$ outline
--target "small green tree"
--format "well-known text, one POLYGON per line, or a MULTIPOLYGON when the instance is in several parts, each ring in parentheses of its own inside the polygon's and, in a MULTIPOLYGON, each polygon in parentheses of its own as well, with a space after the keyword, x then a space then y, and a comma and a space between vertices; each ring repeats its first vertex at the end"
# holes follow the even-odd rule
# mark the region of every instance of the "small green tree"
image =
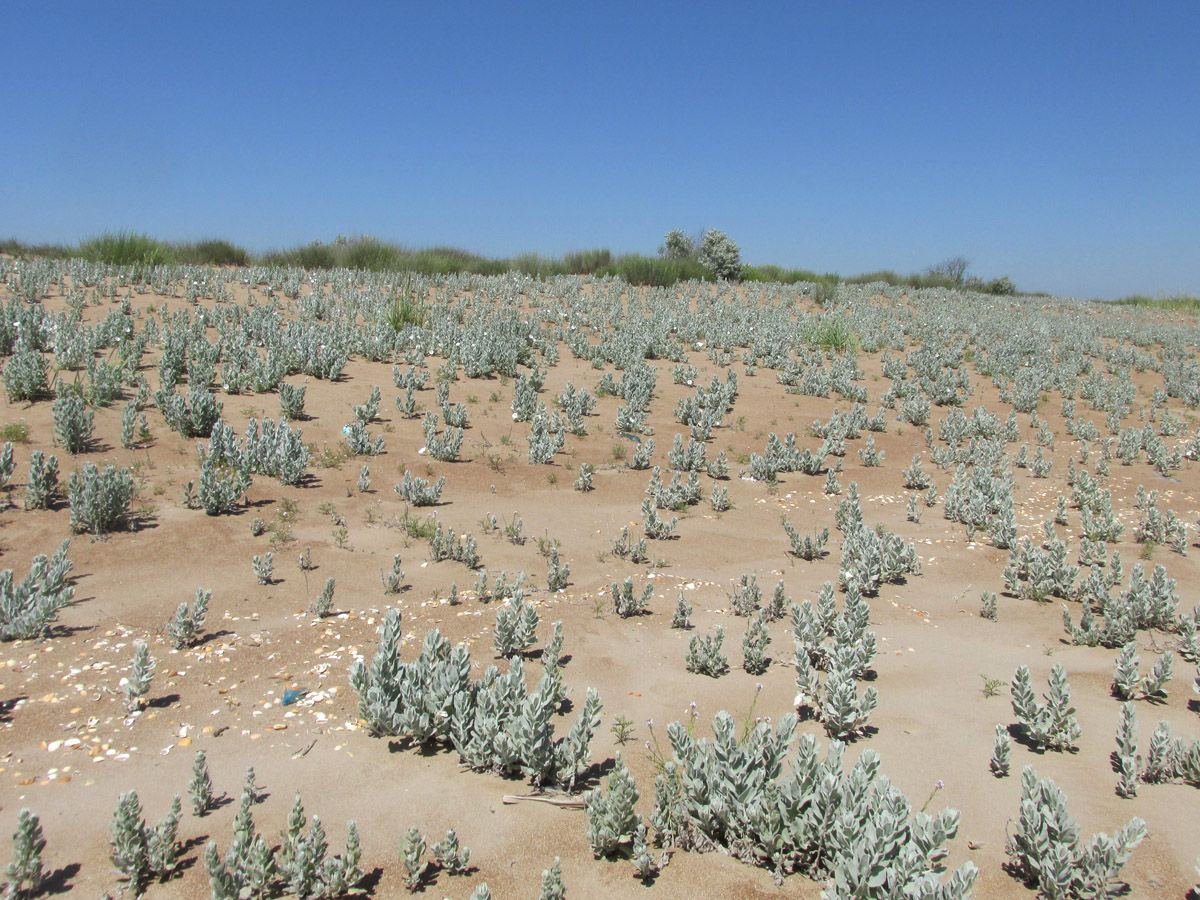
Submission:
POLYGON ((698 250, 698 260, 718 278, 724 280, 735 280, 740 277, 742 266, 739 247, 723 232, 711 228, 705 233, 698 250))
POLYGON ((946 259, 927 270, 927 275, 936 278, 945 278, 951 281, 955 287, 961 288, 967 280, 967 273, 970 263, 968 259, 962 256, 957 256, 946 259))
POLYGON ((658 251, 659 255, 667 259, 678 260, 692 259, 696 257, 697 251, 696 241, 677 229, 668 232, 665 236, 664 244, 659 246, 658 251))

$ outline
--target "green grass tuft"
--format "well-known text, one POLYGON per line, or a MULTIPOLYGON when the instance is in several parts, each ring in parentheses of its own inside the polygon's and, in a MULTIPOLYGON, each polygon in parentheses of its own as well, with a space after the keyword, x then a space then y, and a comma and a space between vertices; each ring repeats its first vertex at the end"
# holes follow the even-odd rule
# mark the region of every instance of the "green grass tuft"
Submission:
POLYGON ((249 265, 251 260, 249 252, 243 248, 223 239, 208 239, 195 242, 173 242, 169 246, 174 261, 186 265, 203 265, 244 267, 249 265))
POLYGON ((0 427, 0 441, 4 442, 23 443, 28 442, 30 430, 28 425, 24 423, 6 423, 0 427))
POLYGON ((1200 299, 1195 296, 1180 293, 1175 295, 1155 298, 1142 294, 1127 296, 1111 302, 1115 305, 1128 306, 1186 312, 1195 314, 1200 312, 1200 299))
POLYGON ((339 256, 338 265, 345 268, 374 271, 392 271, 401 267, 401 251, 393 245, 380 242, 372 238, 366 237, 349 242, 339 256))
MULTIPOLYGON (((255 254, 222 238, 197 241, 160 241, 143 233, 118 231, 86 239, 75 246, 51 244, 30 245, 13 238, 0 242, 0 254, 18 257, 70 258, 78 255, 92 261, 124 266, 185 265, 242 266, 259 265, 303 268, 309 270, 345 269, 380 272, 408 272, 427 276, 469 273, 487 276, 517 271, 541 280, 569 274, 621 278, 632 285, 666 287, 687 280, 714 281, 712 273, 693 256, 672 258, 634 253, 615 255, 607 248, 582 249, 554 257, 532 252, 494 259, 450 246, 411 248, 365 235, 348 238, 340 235, 329 244, 318 240, 307 244, 255 254)), ((936 267, 906 276, 887 268, 843 279, 837 274, 767 264, 741 267, 741 282, 796 284, 802 282, 814 284, 812 295, 818 306, 825 306, 841 283, 860 284, 883 282, 894 286, 916 288, 957 288, 954 279, 936 267)), ((1171 298, 1130 297, 1115 302, 1196 312, 1197 298, 1181 295, 1171 298)), ((988 282, 972 277, 961 288, 999 295, 1016 293, 1015 285, 1005 276, 988 282)))
POLYGON ((826 314, 814 319, 806 329, 805 338, 806 342, 820 348, 837 352, 844 352, 857 346, 857 337, 846 320, 842 316, 826 314))
POLYGON ((835 273, 818 274, 809 270, 783 267, 771 264, 757 266, 745 265, 742 270, 741 281, 746 282, 761 282, 791 284, 806 282, 817 284, 826 284, 836 287, 840 280, 839 276, 835 273))
POLYGON ((667 259, 660 257, 650 257, 639 254, 625 254, 616 258, 613 263, 594 273, 601 276, 620 277, 631 284, 654 286, 668 286, 684 280, 714 280, 711 272, 695 259, 667 259))
POLYGON ((410 326, 424 327, 427 319, 427 309, 418 299, 411 283, 411 273, 406 273, 402 283, 394 289, 392 303, 384 310, 384 322, 398 333, 410 326))
POLYGON ((78 254, 75 248, 59 244, 28 244, 15 238, 0 240, 0 255, 5 255, 17 258, 39 258, 68 259, 78 254))
POLYGON ((80 256, 89 261, 119 266, 154 266, 165 265, 174 261, 170 246, 143 233, 139 234, 125 231, 117 232, 107 232, 80 242, 78 250, 80 256))

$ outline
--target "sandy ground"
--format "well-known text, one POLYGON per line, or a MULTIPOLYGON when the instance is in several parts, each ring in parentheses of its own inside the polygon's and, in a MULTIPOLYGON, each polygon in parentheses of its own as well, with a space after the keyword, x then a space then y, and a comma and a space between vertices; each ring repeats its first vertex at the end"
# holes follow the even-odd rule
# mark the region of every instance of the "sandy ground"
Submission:
MULTIPOLYGON (((559 856, 570 896, 819 897, 821 885, 792 876, 778 888, 769 874, 722 855, 678 852, 651 888, 632 878, 631 864, 593 860, 585 836, 585 813, 531 802, 502 803, 530 789, 519 781, 461 770, 452 750, 424 754, 367 735, 346 676, 353 659, 374 653, 376 628, 389 605, 402 608, 410 658, 430 628, 467 643, 480 673, 491 661, 495 607, 479 603, 470 591, 476 576, 456 562, 430 563, 428 545, 398 527, 405 506, 391 489, 407 465, 418 475, 447 476, 443 503, 432 513, 459 531, 473 531, 489 573, 527 571, 541 616, 539 645, 562 619, 570 696, 578 703, 589 685, 605 702, 592 758, 603 764, 621 750, 643 794, 640 809, 648 813, 654 796, 652 755, 645 745, 656 737, 666 747, 666 725, 696 703, 702 731, 718 710, 777 719, 793 707, 792 638, 786 620, 771 626, 774 662, 763 676, 740 669, 744 621, 731 615, 728 592, 743 573, 755 574, 767 595, 780 578, 794 601, 815 598, 824 580, 837 580, 839 535, 831 537, 830 554, 814 563, 788 556, 784 514, 803 532, 832 525, 837 500, 822 493, 823 478, 784 474, 777 489, 742 478, 737 457, 763 450, 768 432, 795 432, 802 446, 817 448, 806 428, 848 403, 785 394, 768 369, 747 378, 739 363, 739 394, 708 456, 725 449, 733 467, 727 485, 734 508, 718 515, 704 502, 680 514, 676 540, 651 542, 649 567, 612 557, 612 543, 624 524, 637 534, 647 473, 626 468, 632 450, 613 425, 619 399, 601 397, 586 437, 569 436, 565 452, 547 467, 527 463, 524 426, 511 422, 509 379, 457 380, 449 399, 467 403, 470 419, 461 462, 441 463, 422 456, 420 419, 400 419, 389 365, 353 361, 337 383, 307 380, 305 440, 336 447, 353 405, 365 401, 373 384, 384 392, 373 434, 383 434, 387 451, 370 460, 371 490, 355 487, 362 459, 310 470, 310 483, 291 489, 259 475, 249 492, 249 507, 226 517, 184 508, 181 488, 198 474, 195 442, 179 438, 149 409, 153 441, 135 451, 120 450, 120 404, 97 411, 95 449, 74 459, 55 447, 48 400, 31 405, 0 402, 0 424, 27 423, 28 440, 14 447, 18 468, 6 494, 15 506, 0 513, 0 564, 22 578, 34 553, 51 553, 69 533, 67 504, 51 511, 20 510, 30 451, 58 452, 64 479, 87 460, 136 467, 137 530, 72 540, 76 599, 60 616, 52 639, 0 645, 0 833, 11 834, 22 806, 39 813, 54 891, 93 896, 119 889, 108 858, 108 824, 120 793, 136 787, 150 820, 182 793, 183 872, 148 890, 151 897, 208 897, 202 845, 210 838, 228 847, 235 801, 196 818, 187 800, 187 783, 196 749, 205 749, 217 792, 236 801, 247 765, 254 766, 265 800, 254 809, 259 831, 277 840, 296 793, 326 824, 332 853, 341 850, 347 820, 361 831, 368 888, 381 898, 402 895, 397 841, 416 824, 431 844, 453 826, 477 869, 467 878, 438 874, 426 896, 466 898, 481 880, 497 897, 537 896, 541 872, 559 856), (691 633, 668 627, 676 597, 683 591, 705 633, 722 623, 732 670, 717 680, 685 671, 684 656, 691 633), (200 585, 214 592, 204 644, 175 652, 162 633, 165 621, 200 585), (126 674, 136 641, 149 641, 158 669, 143 713, 130 717, 117 683, 126 674), (655 587, 649 616, 621 619, 608 602, 608 584, 629 577, 655 587), (251 536, 251 519, 284 523, 275 545, 275 582, 259 586, 250 558, 272 549, 272 535, 251 536), (571 584, 550 594, 538 537, 560 541, 571 584), (327 577, 336 578, 335 615, 319 621, 305 612, 327 577), (481 529, 485 514, 525 524, 523 546, 481 529), (407 589, 392 598, 383 593, 380 572, 400 553, 407 589), (597 464, 595 491, 571 490, 580 462, 597 464), (309 692, 300 704, 281 706, 284 689, 300 685, 309 692), (612 728, 619 716, 632 722, 631 737, 620 747, 612 728), (316 569, 304 573, 298 555, 308 546, 316 569), (446 598, 455 583, 462 601, 453 607, 446 598)), ((876 446, 887 454, 883 467, 863 468, 856 453, 864 438, 849 443, 841 484, 857 481, 867 524, 881 524, 915 542, 922 572, 901 585, 886 585, 870 600, 878 640, 872 732, 848 751, 851 760, 867 747, 881 753, 884 771, 918 808, 952 806, 963 813, 959 837, 951 843, 950 868, 970 859, 981 869, 974 895, 980 899, 1031 896, 1002 866, 1018 811, 1021 767, 1031 763, 1065 789, 1083 833, 1111 832, 1137 814, 1148 822, 1149 836, 1124 871, 1132 897, 1184 897, 1200 843, 1196 788, 1178 784, 1142 787, 1130 800, 1118 798, 1110 759, 1121 706, 1108 692, 1115 651, 1071 646, 1062 640, 1061 608, 1000 596, 999 622, 979 616, 981 590, 1001 591, 1006 554, 942 518, 941 508, 926 509, 920 523, 907 522, 902 472, 917 451, 943 494, 952 472, 935 469, 918 428, 896 422, 892 412, 876 446), (1066 666, 1084 734, 1077 752, 1039 754, 1013 742, 1012 777, 996 780, 987 765, 997 723, 1014 723, 1007 690, 985 697, 982 676, 1009 681, 1018 665, 1029 665, 1040 694, 1053 664, 1066 666)), ((1160 507, 1174 509, 1194 529, 1200 484, 1194 463, 1169 481, 1143 461, 1131 469, 1113 461, 1109 485, 1127 528, 1120 546, 1127 570, 1143 557, 1132 540, 1138 512, 1132 507, 1136 487, 1159 488, 1160 507)), ((1038 536, 1065 484, 1068 455, 1079 451, 1065 431, 1057 396, 1040 413, 1056 432, 1057 447, 1050 479, 1017 469, 1015 499, 1021 533, 1038 536)), ((1190 686, 1196 667, 1177 658, 1168 701, 1138 704, 1142 752, 1159 718, 1171 721, 1176 736, 1200 736, 1200 719, 1190 686)), ((673 434, 682 430, 671 411, 688 389, 670 381, 672 363, 654 362, 660 371, 649 423, 656 431, 655 461, 665 468, 673 434)), ((1179 583, 1180 612, 1199 602, 1197 551, 1184 556, 1156 548, 1147 571, 1162 562, 1179 583)), ((565 351, 550 370, 542 398, 552 398, 570 380, 593 391, 600 374, 565 351)), ((239 434, 250 417, 278 415, 275 395, 218 396, 239 434)), ((887 385, 877 358, 862 357, 872 413, 887 385)), ((991 380, 978 377, 967 407, 983 406, 1005 415, 991 380)), ((1153 661, 1152 648, 1173 646, 1174 635, 1139 633, 1143 669, 1153 661)), ((1140 374, 1135 412, 1162 378, 1140 374)), ((716 369, 701 351, 691 356, 706 385, 716 369)), ((1077 552, 1078 510, 1061 532, 1077 552)), ((143 294, 135 307, 183 303, 143 294)), ((1023 439, 1036 446, 1027 415, 1020 417, 1023 439)), ((154 352, 144 359, 144 370, 155 387, 154 352)), ((800 724, 828 744, 818 722, 800 724)), ((99 321, 108 308, 88 307, 88 320, 99 321)), ((427 408, 436 404, 429 388, 418 395, 427 408)), ((535 660, 526 667, 532 679, 541 671, 535 660)))

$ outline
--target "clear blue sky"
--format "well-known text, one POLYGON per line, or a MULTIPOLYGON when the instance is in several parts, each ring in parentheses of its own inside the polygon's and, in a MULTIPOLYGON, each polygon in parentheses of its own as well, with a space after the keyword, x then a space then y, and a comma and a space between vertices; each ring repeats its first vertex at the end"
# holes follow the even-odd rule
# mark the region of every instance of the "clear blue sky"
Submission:
POLYGON ((960 254, 985 278, 1008 273, 1020 288, 1105 299, 1135 292, 1200 292, 1200 3, 762 3, 745 10, 728 3, 241 3, 12 3, 4 5, 4 45, 0 60, 0 236, 67 243, 105 230, 130 229, 173 240, 223 236, 256 251, 360 232, 410 245, 450 244, 492 256, 596 247, 653 253, 669 228, 718 227, 740 244, 745 261, 853 273, 885 267, 908 273, 960 254))

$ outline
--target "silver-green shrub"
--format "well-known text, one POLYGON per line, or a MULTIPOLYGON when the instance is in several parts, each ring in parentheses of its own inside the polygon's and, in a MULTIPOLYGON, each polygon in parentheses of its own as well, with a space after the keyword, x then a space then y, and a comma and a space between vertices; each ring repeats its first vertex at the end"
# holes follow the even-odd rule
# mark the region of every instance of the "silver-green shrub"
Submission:
POLYGON ((427 864, 424 859, 426 848, 426 843, 417 826, 410 826, 401 840, 399 846, 399 853, 405 872, 403 880, 406 889, 411 892, 415 892, 421 888, 427 871, 427 864))
POLYGON ((394 383, 398 389, 407 390, 419 390, 424 388, 430 376, 429 370, 423 367, 419 369, 415 366, 410 366, 407 372, 401 372, 399 366, 393 366, 392 374, 394 383))
POLYGON ((279 894, 284 888, 301 900, 319 900, 342 897, 352 893, 365 874, 358 865, 361 857, 361 847, 355 821, 348 822, 345 850, 340 856, 329 857, 325 831, 319 817, 315 815, 308 821, 298 794, 289 815, 283 844, 275 851, 256 830, 251 813, 253 795, 244 791, 239 809, 234 821, 232 842, 223 858, 214 840, 206 845, 205 863, 214 900, 254 900, 279 894))
POLYGON ((515 422, 527 422, 531 420, 538 406, 537 389, 534 383, 528 376, 521 374, 514 381, 514 397, 511 404, 512 417, 515 422))
POLYGON ((829 531, 827 527, 815 534, 800 533, 785 516, 783 520, 783 526, 791 544, 791 553, 798 558, 810 561, 818 559, 825 555, 825 549, 829 536, 829 531))
POLYGON ((675 629, 689 629, 692 627, 691 620, 691 615, 694 609, 691 605, 687 603, 682 592, 680 592, 672 617, 671 623, 671 627, 675 629))
POLYGON ((636 470, 644 470, 650 468, 653 451, 655 446, 655 442, 653 438, 649 438, 638 443, 635 449, 634 454, 630 461, 630 468, 636 470))
POLYGON ((879 756, 866 750, 848 772, 843 767, 844 745, 835 741, 822 761, 813 735, 802 735, 798 752, 788 766, 789 748, 795 738, 796 715, 788 713, 774 730, 763 721, 739 738, 734 718, 722 710, 713 720, 713 738, 697 738, 679 721, 667 726, 673 756, 656 780, 654 811, 650 818, 659 844, 703 851, 721 849, 747 863, 770 869, 778 881, 791 872, 802 872, 825 883, 827 896, 840 899, 855 897, 920 896, 959 900, 967 896, 978 871, 969 862, 941 882, 939 861, 947 855, 944 844, 956 835, 960 814, 950 808, 933 817, 913 810, 908 800, 880 772, 879 756))
POLYGON ((1062 751, 1073 748, 1082 732, 1075 715, 1075 708, 1070 705, 1070 689, 1063 666, 1056 664, 1052 669, 1049 681, 1049 691, 1044 697, 1045 703, 1039 703, 1033 692, 1029 671, 1026 666, 1018 666, 1011 685, 1012 708, 1030 744, 1035 748, 1062 751))
POLYGON ((141 805, 136 790, 121 794, 110 825, 111 839, 111 860, 135 895, 140 895, 151 878, 167 878, 177 867, 179 850, 177 833, 181 810, 180 797, 175 795, 169 812, 157 826, 148 826, 144 819, 141 805))
POLYGON ((548 464, 563 447, 565 443, 565 427, 556 411, 553 418, 546 412, 544 404, 539 403, 532 417, 530 434, 527 439, 529 446, 528 458, 532 464, 548 464))
POLYGON ((431 484, 428 480, 413 475, 411 470, 406 470, 401 485, 394 485, 394 490, 400 497, 413 506, 428 506, 440 504, 442 490, 445 484, 445 476, 439 476, 437 480, 431 484))
POLYGON ((1010 766, 1011 742, 1007 728, 1002 724, 997 724, 996 729, 995 740, 992 755, 989 762, 989 767, 992 773, 998 778, 1004 777, 1009 774, 1010 766))
POLYGON ((552 591, 560 591, 569 584, 570 564, 560 560, 559 552, 557 547, 552 547, 550 552, 547 569, 547 590, 552 591))
POLYGON ((20 342, 4 366, 3 375, 7 396, 10 403, 35 401, 49 395, 50 389, 48 381, 49 361, 45 355, 27 346, 24 342, 20 342))
POLYGON ((539 616, 535 606, 525 602, 523 592, 519 590, 508 607, 503 606, 497 607, 496 624, 494 631, 493 644, 499 657, 507 659, 528 649, 535 642, 539 616))
POLYGON ((640 594, 635 595, 632 577, 627 577, 622 583, 612 582, 610 586, 610 591, 615 612, 622 618, 641 615, 647 612, 648 605, 653 593, 653 587, 648 582, 640 594))
POLYGON ((729 471, 729 466, 725 451, 721 450, 715 458, 707 463, 706 471, 710 478, 717 479, 723 479, 728 477, 729 471))
POLYGON ((586 807, 588 820, 587 835, 592 852, 597 858, 611 856, 624 845, 632 844, 640 818, 634 811, 639 795, 634 781, 618 751, 613 769, 608 778, 606 789, 595 789, 586 795, 586 807))
POLYGON ((904 542, 901 537, 880 526, 871 529, 851 518, 846 521, 842 546, 839 578, 847 590, 869 595, 875 594, 882 584, 900 581, 908 575, 919 572, 920 567, 913 544, 904 542))
POLYGON ((353 411, 356 421, 364 428, 377 418, 381 396, 380 387, 374 386, 368 399, 365 403, 353 406, 353 411))
POLYGON ((443 840, 432 845, 430 849, 437 866, 451 875, 460 875, 467 874, 469 870, 470 849, 460 845, 458 838, 454 829, 450 828, 443 840))
POLYGON ((1117 748, 1114 754, 1113 761, 1119 778, 1115 793, 1124 798, 1133 798, 1137 793, 1140 759, 1137 753, 1137 727, 1136 712, 1132 703, 1127 702, 1122 705, 1122 718, 1116 737, 1117 748))
MULTIPOLYGON (((318 816, 314 814, 308 824, 308 834, 303 833, 307 819, 298 793, 289 817, 285 842, 274 855, 274 875, 286 882, 287 888, 301 900, 315 900, 319 898, 334 898, 343 896, 361 880, 364 874, 358 866, 361 850, 356 823, 349 821, 346 848, 341 857, 328 857, 324 828, 318 816)), ((260 882, 267 873, 262 871, 263 866, 252 866, 253 876, 243 880, 260 882)), ((269 875, 266 882, 267 887, 273 879, 269 875)))
POLYGON ((1066 794, 1049 779, 1039 780, 1036 770, 1027 765, 1021 775, 1022 791, 1020 814, 1016 832, 1010 837, 1006 848, 1015 872, 1029 885, 1038 889, 1042 896, 1053 899, 1106 897, 1113 894, 1121 869, 1147 834, 1144 821, 1136 817, 1111 838, 1101 832, 1085 844, 1081 839, 1079 827, 1068 811, 1066 794))
POLYGON ((304 408, 306 385, 295 385, 284 382, 280 382, 277 389, 280 403, 280 418, 290 421, 296 421, 304 418, 304 408))
POLYGON ((581 463, 578 477, 573 485, 574 489, 581 492, 587 492, 594 489, 593 481, 593 477, 595 470, 595 466, 588 463, 581 463))
POLYGON ((600 702, 598 694, 590 687, 579 715, 566 736, 554 739, 553 715, 561 703, 561 686, 557 672, 548 667, 532 693, 526 693, 520 657, 513 657, 508 675, 501 676, 495 666, 491 666, 469 692, 456 697, 452 719, 452 740, 461 760, 472 768, 507 774, 523 773, 535 785, 557 784, 571 791, 578 776, 588 764, 590 743, 599 725, 600 702))
POLYGON ((648 559, 646 539, 644 538, 635 541, 630 538, 628 526, 623 526, 620 537, 613 542, 613 552, 615 556, 636 563, 644 562, 648 559))
POLYGON ((321 592, 312 602, 309 607, 309 614, 319 618, 325 618, 331 614, 333 606, 333 599, 336 581, 334 577, 327 577, 321 592))
POLYGON ((53 404, 52 408, 56 439, 61 446, 73 455, 84 452, 90 444, 94 427, 94 417, 83 397, 73 389, 61 388, 53 404))
POLYGON ((873 435, 868 435, 864 447, 860 448, 859 453, 860 460, 865 467, 880 467, 887 453, 877 450, 875 444, 873 435))
POLYGON ((671 469, 678 471, 698 471, 706 468, 705 449, 705 444, 690 437, 685 447, 682 434, 675 434, 673 446, 668 455, 668 461, 671 469))
POLYGON ((452 528, 445 527, 439 520, 429 541, 432 561, 454 560, 462 563, 470 569, 476 569, 481 562, 476 541, 469 532, 459 537, 452 528))
POLYGON ((1043 547, 1036 547, 1027 535, 1018 543, 1010 548, 1009 560, 1003 573, 1006 589, 1025 599, 1030 599, 1039 602, 1048 602, 1051 597, 1071 597, 1075 580, 1079 573, 1078 567, 1069 564, 1066 544, 1056 538, 1049 539, 1043 547))
POLYGON ((43 867, 42 854, 46 845, 39 817, 24 807, 19 813, 17 829, 13 836, 12 860, 6 868, 7 886, 5 896, 6 900, 23 900, 37 896, 41 891, 43 879, 43 867))
POLYGON ((842 489, 840 484, 837 479, 837 472, 835 468, 830 468, 827 472, 825 481, 823 487, 823 493, 829 496, 835 496, 840 495, 842 489))
POLYGON ((395 403, 397 410, 403 418, 414 418, 420 413, 415 398, 414 388, 408 386, 403 397, 398 394, 395 398, 395 403))
POLYGON ((998 597, 994 592, 984 591, 981 594, 980 616, 994 622, 998 620, 998 597))
POLYGON ((877 704, 878 694, 873 685, 858 693, 856 668, 859 664, 858 648, 851 645, 837 645, 825 660, 826 678, 822 686, 810 661, 799 652, 795 658, 797 695, 796 707, 815 706, 815 715, 822 723, 827 735, 838 740, 852 739, 862 733, 877 704))
POLYGON ((641 508, 644 534, 649 538, 655 540, 665 540, 672 535, 678 522, 678 517, 673 517, 669 520, 664 519, 659 516, 653 500, 647 496, 643 501, 641 508))
POLYGON ((57 614, 73 598, 74 590, 66 581, 72 564, 65 555, 70 541, 65 541, 49 560, 42 554, 35 556, 31 563, 30 572, 18 584, 11 569, 0 570, 0 641, 24 640, 36 638, 46 633, 57 614))
POLYGON ((561 859, 557 856, 551 868, 542 872, 541 887, 538 900, 565 900, 566 894, 566 888, 562 881, 561 864, 561 859))
POLYGON ((255 555, 252 560, 252 567, 259 585, 269 585, 272 583, 273 563, 273 552, 269 551, 262 556, 255 555))
POLYGON ((250 476, 244 469, 231 467, 222 463, 215 452, 205 453, 201 447, 201 471, 195 502, 209 517, 231 513, 238 508, 252 482, 250 476))
POLYGON ((127 525, 129 521, 129 508, 133 493, 133 479, 130 470, 109 465, 102 470, 98 469, 94 463, 86 462, 81 472, 72 472, 68 481, 68 496, 70 504, 70 527, 75 532, 90 532, 101 535, 127 525))
MULTIPOLYGON (((223 858, 219 852, 216 842, 211 840, 206 844, 205 865, 209 878, 213 900, 240 900, 244 898, 262 898, 272 889, 278 874, 274 852, 255 828, 252 815, 252 806, 255 801, 253 792, 243 790, 233 825, 233 834, 230 846, 223 858)), ((289 835, 294 822, 289 818, 289 835)))
POLYGON ((211 591, 197 587, 193 603, 182 602, 177 609, 175 615, 165 624, 165 631, 175 649, 185 649, 195 645, 203 628, 208 612, 208 606, 212 595, 211 591))
POLYGON ((0 488, 8 483, 12 476, 16 468, 14 460, 12 441, 6 441, 0 448, 0 488))
POLYGON ((456 696, 468 692, 470 663, 466 648, 460 645, 452 648, 436 629, 426 636, 420 655, 411 663, 400 662, 401 618, 399 610, 388 610, 379 629, 380 642, 370 665, 358 660, 350 669, 350 681, 359 698, 359 714, 367 723, 368 730, 374 735, 406 737, 419 744, 448 739, 450 734, 450 716, 456 696))
POLYGON ((59 495, 59 474, 57 457, 52 454, 47 458, 41 450, 33 450, 30 455, 29 472, 24 503, 25 509, 49 509, 53 504, 59 495))
POLYGON ((911 466, 903 470, 904 479, 904 486, 912 490, 923 491, 929 488, 933 482, 930 477, 921 467, 921 453, 916 453, 913 458, 911 466))
POLYGON ((729 595, 732 610, 737 617, 749 617, 756 613, 761 605, 762 597, 762 590, 757 584, 757 576, 744 573, 729 595))
POLYGON ((303 480, 310 456, 310 451, 303 441, 300 428, 292 429, 282 416, 277 422, 265 418, 260 424, 254 417, 250 419, 247 426, 240 466, 248 473, 261 474, 277 478, 283 485, 297 485, 303 480))
POLYGON ((1164 720, 1159 722, 1151 738, 1141 776, 1143 782, 1155 784, 1175 781, 1200 786, 1200 741, 1181 739, 1172 740, 1170 723, 1164 720))
POLYGON ((171 389, 161 388, 154 393, 154 401, 171 430, 178 432, 182 437, 209 437, 216 422, 220 419, 223 406, 205 387, 192 385, 187 398, 171 389))
POLYGON ((453 427, 447 426, 439 436, 437 430, 436 417, 431 419, 427 414, 424 431, 425 439, 425 450, 431 457, 440 461, 453 461, 457 458, 464 439, 464 433, 462 427, 453 427))
POLYGON ((1140 629, 1174 630, 1179 626, 1175 612, 1179 601, 1176 591, 1177 581, 1168 577, 1164 566, 1158 565, 1148 581, 1140 563, 1131 568, 1129 588, 1113 597, 1109 591, 1119 581, 1121 572, 1120 556, 1115 552, 1109 564, 1107 576, 1095 567, 1084 585, 1083 612, 1078 626, 1073 623, 1069 611, 1064 607, 1063 619, 1064 627, 1073 643, 1090 646, 1121 647, 1131 641, 1140 629), (1099 622, 1093 614, 1093 607, 1104 619, 1099 622))
POLYGON ((753 675, 760 675, 767 670, 769 663, 767 648, 770 642, 766 610, 762 610, 757 616, 750 617, 743 638, 742 646, 743 654, 743 667, 745 671, 753 675))
POLYGON ((149 646, 145 643, 136 643, 135 648, 135 653, 128 676, 122 678, 119 684, 125 696, 127 707, 131 712, 142 708, 145 704, 144 698, 151 684, 156 663, 149 653, 149 646))
POLYGON ((382 435, 372 438, 368 433, 365 427, 356 420, 344 426, 343 431, 348 446, 354 455, 376 456, 384 452, 385 447, 382 435))
POLYGON ((189 794, 195 815, 201 817, 214 807, 215 801, 212 782, 208 769, 205 751, 199 749, 194 757, 193 772, 189 784, 189 794))
POLYGON ((1141 681, 1141 696, 1151 700, 1166 700, 1166 684, 1170 683, 1174 658, 1169 649, 1160 657, 1149 674, 1141 681))
POLYGON ((728 659, 722 651, 724 636, 724 629, 718 625, 712 635, 692 635, 685 660, 688 671, 717 678, 729 671, 728 659))
POLYGON ((400 567, 402 563, 400 554, 393 554, 392 567, 390 572, 381 572, 381 578, 384 588, 385 594, 395 594, 399 593, 403 584, 405 573, 400 567))

